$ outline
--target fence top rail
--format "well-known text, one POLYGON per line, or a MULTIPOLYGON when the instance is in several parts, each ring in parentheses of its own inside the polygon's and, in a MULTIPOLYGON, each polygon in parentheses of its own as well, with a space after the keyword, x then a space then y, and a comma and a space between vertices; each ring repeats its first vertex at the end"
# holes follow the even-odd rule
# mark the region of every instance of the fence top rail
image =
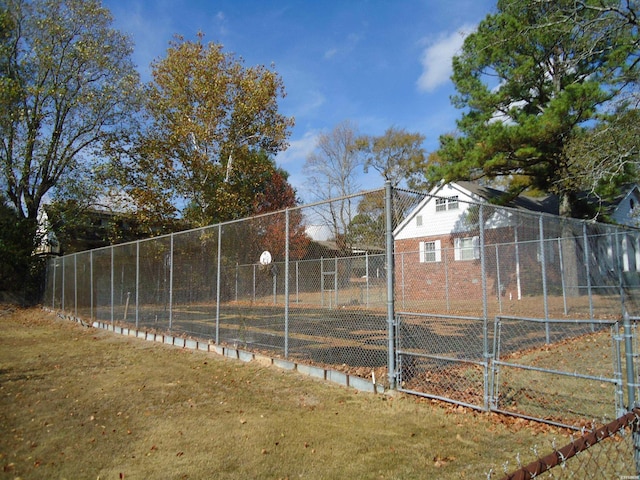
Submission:
POLYGON ((635 428, 634 425, 638 425, 640 417, 640 409, 634 408, 633 410, 621 417, 608 424, 583 434, 580 438, 573 440, 568 444, 561 448, 552 452, 544 457, 534 461, 503 477, 502 480, 521 480, 534 478, 555 467, 563 464, 569 459, 586 450, 596 444, 608 438, 619 434, 628 427, 635 428))
POLYGON ((574 324, 585 324, 608 325, 613 325, 619 323, 619 320, 607 319, 567 319, 539 318, 503 315, 497 315, 495 318, 497 323, 503 320, 513 320, 540 323, 574 324))
POLYGON ((441 318, 445 319, 466 320, 482 321, 484 317, 476 316, 462 316, 446 314, 434 314, 418 312, 396 312, 396 318, 399 318, 403 316, 408 317, 406 316, 429 318, 441 318))

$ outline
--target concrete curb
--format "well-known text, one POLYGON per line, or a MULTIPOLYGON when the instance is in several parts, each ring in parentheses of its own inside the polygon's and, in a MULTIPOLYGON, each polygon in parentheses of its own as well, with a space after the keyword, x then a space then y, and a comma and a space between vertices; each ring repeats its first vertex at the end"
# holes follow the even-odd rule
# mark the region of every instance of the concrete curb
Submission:
POLYGON ((383 385, 375 384, 366 379, 330 369, 296 362, 288 360, 215 344, 199 340, 180 337, 131 328, 115 326, 108 322, 95 321, 90 325, 81 319, 43 308, 47 312, 56 314, 60 318, 73 321, 87 327, 91 327, 108 331, 121 335, 134 337, 179 348, 185 348, 198 351, 209 352, 231 359, 246 362, 255 362, 263 366, 274 366, 285 370, 296 371, 301 374, 365 392, 372 393, 386 393, 383 385))

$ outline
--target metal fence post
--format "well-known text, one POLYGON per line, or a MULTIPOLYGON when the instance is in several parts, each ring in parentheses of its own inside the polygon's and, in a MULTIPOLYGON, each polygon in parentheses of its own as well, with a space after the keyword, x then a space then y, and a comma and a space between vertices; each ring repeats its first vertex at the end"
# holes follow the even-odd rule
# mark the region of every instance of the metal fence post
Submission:
POLYGON ((289 209, 285 209, 285 263, 284 282, 285 280, 284 289, 284 299, 285 307, 284 318, 285 322, 284 341, 285 342, 284 351, 285 358, 288 358, 289 336, 289 262, 290 250, 289 213, 289 209))
POLYGON ((324 281, 324 260, 322 256, 320 258, 320 279, 321 299, 321 307, 324 308, 324 292, 325 288, 324 281))
MULTIPOLYGON (((587 289, 589 305, 589 309, 590 319, 594 319, 592 291, 591 282, 589 254, 589 245, 587 233, 587 227, 586 223, 583 223, 583 236, 584 250, 583 248, 584 256, 584 260, 586 272, 587 289)), ((594 329, 594 326, 591 327, 594 329)))
POLYGON ((636 390, 638 386, 636 382, 634 363, 633 335, 632 331, 631 320, 629 314, 625 311, 623 318, 623 323, 625 346, 626 373, 627 377, 628 409, 629 411, 636 407, 636 390))
POLYGON ((110 251, 111 255, 110 272, 110 300, 111 314, 111 318, 112 330, 114 326, 114 302, 115 296, 114 298, 115 293, 114 280, 115 271, 114 258, 114 247, 112 244, 110 251))
POLYGON ((387 314, 388 336, 388 377, 390 388, 395 390, 395 373, 395 354, 394 309, 394 253, 393 220, 392 211, 393 203, 392 196, 393 192, 391 182, 387 180, 385 183, 386 245, 387 292, 387 314))
POLYGON ((557 240, 558 245, 559 263, 561 279, 561 284, 562 290, 564 314, 567 315, 568 313, 567 301, 565 276, 564 269, 563 252, 562 247, 562 242, 559 236, 557 240))
POLYGON ((62 269, 61 296, 61 311, 64 312, 65 310, 65 268, 66 260, 64 256, 62 259, 62 269))
POLYGON ((366 296, 366 300, 365 304, 368 309, 369 307, 369 274, 370 276, 369 269, 369 260, 368 251, 365 251, 365 274, 366 296))
POLYGON ((53 270, 52 291, 52 308, 55 312, 55 301, 56 285, 57 265, 58 259, 54 258, 52 264, 53 262, 53 270))
POLYGON ((518 239, 518 229, 519 223, 514 228, 514 248, 515 258, 516 266, 515 264, 516 278, 517 300, 522 300, 522 290, 520 270, 519 242, 518 239))
POLYGON ((486 412, 489 408, 489 371, 490 355, 488 343, 489 339, 488 318, 488 293, 486 269, 485 233, 484 224, 484 205, 480 203, 479 210, 479 235, 481 271, 481 280, 483 300, 483 357, 485 362, 484 375, 484 409, 486 412))
POLYGON ((338 258, 336 255, 334 258, 334 308, 338 308, 338 286, 339 288, 338 281, 338 258))
POLYGON ((449 278, 448 273, 449 275, 449 269, 448 260, 449 256, 448 254, 450 249, 445 249, 444 260, 445 285, 445 290, 446 310, 448 313, 451 309, 450 302, 450 293, 449 278))
MULTIPOLYGON (((630 411, 636 407, 638 385, 635 372, 634 363, 634 357, 635 355, 633 341, 633 332, 631 323, 631 319, 626 309, 623 315, 623 324, 625 347, 625 356, 627 383, 627 387, 628 403, 627 410, 630 411)), ((632 435, 634 450, 634 462, 637 474, 640 476, 640 429, 636 426, 633 430, 632 435)))
POLYGON ((219 345, 220 317, 220 309, 221 293, 220 289, 221 273, 221 248, 222 230, 222 226, 220 223, 218 226, 218 242, 217 261, 216 284, 216 314, 215 337, 215 343, 219 345))
POLYGON ((136 241, 136 275, 135 286, 136 292, 135 301, 136 305, 135 318, 135 325, 137 330, 139 323, 139 302, 140 268, 140 241, 136 241))
MULTIPOLYGON (((479 234, 480 252, 481 274, 482 299, 483 317, 485 320, 485 331, 486 329, 486 321, 488 314, 488 300, 486 266, 484 219, 484 204, 479 204, 479 234)), ((488 350, 486 347, 486 335, 485 338, 485 356, 488 350)))
POLYGON ((78 254, 74 252, 73 257, 73 314, 77 319, 78 315, 78 254))
POLYGON ((94 318, 94 301, 93 268, 93 251, 91 251, 90 254, 90 317, 92 321, 94 318))
POLYGON ((401 294, 402 302, 402 309, 406 308, 405 300, 406 300, 405 278, 405 270, 404 266, 405 266, 404 260, 405 252, 400 253, 401 271, 401 286, 402 296, 401 294))
POLYGON ((502 289, 500 271, 499 249, 497 243, 495 246, 496 268, 497 293, 499 309, 499 312, 502 313, 502 289))
POLYGON ((235 276, 235 300, 237 303, 238 299, 239 277, 239 262, 236 261, 235 276))
POLYGON ((170 246, 169 269, 169 332, 172 328, 173 306, 173 282, 174 250, 174 235, 175 234, 171 233, 170 238, 170 246))
POLYGON ((539 216, 539 235, 540 257, 541 268, 542 276, 543 298, 545 321, 545 331, 546 343, 550 344, 550 333, 548 309, 547 286, 546 270, 545 251, 543 216, 539 216))
POLYGON ((622 255, 618 229, 616 229, 614 235, 614 243, 615 247, 614 249, 616 261, 615 264, 618 274, 618 284, 620 300, 620 305, 623 316, 627 314, 626 310, 623 271, 622 255))

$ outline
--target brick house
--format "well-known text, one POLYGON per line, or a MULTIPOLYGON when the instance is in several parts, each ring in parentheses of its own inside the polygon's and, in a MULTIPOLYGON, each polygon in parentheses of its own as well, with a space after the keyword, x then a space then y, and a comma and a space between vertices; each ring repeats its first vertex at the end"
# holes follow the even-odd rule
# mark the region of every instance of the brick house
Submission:
MULTIPOLYGON (((542 286, 541 279, 544 259, 544 274, 551 290, 563 284, 561 258, 563 249, 574 248, 567 244, 561 245, 562 232, 556 231, 545 231, 544 249, 540 244, 540 228, 537 217, 526 214, 539 213, 558 215, 558 203, 556 195, 539 198, 520 196, 506 202, 504 192, 472 182, 461 181, 437 185, 399 225, 394 232, 395 243, 396 277, 405 300, 461 301, 481 298, 483 285, 478 218, 480 204, 498 204, 506 206, 509 210, 497 208, 491 205, 484 210, 485 278, 488 292, 519 299, 523 295, 538 295, 542 286)), ((620 224, 635 225, 633 211, 640 198, 638 187, 634 184, 612 203, 601 205, 608 218, 620 224)), ((624 271, 640 271, 640 237, 631 233, 629 238, 622 238, 622 263, 624 271)), ((596 262, 606 275, 607 263, 612 264, 614 251, 611 245, 593 246, 593 255, 608 255, 610 262, 596 262)), ((554 222, 553 217, 545 216, 547 230, 558 229, 561 222, 554 222)))

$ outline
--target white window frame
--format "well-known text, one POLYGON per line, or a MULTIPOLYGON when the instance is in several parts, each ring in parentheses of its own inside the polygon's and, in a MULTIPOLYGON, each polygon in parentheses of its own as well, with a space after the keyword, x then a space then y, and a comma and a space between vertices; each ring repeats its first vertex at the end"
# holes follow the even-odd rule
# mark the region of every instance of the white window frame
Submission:
POLYGON ((480 251, 479 236, 474 236, 472 237, 458 237, 454 239, 454 260, 461 261, 476 260, 480 258, 480 251))
POLYGON ((436 197, 435 202, 435 212, 443 212, 449 210, 455 210, 459 208, 459 204, 458 199, 460 198, 457 195, 449 197, 436 197))
POLYGON ((436 240, 434 241, 425 241, 419 242, 419 263, 434 263, 441 262, 441 240, 436 240))

